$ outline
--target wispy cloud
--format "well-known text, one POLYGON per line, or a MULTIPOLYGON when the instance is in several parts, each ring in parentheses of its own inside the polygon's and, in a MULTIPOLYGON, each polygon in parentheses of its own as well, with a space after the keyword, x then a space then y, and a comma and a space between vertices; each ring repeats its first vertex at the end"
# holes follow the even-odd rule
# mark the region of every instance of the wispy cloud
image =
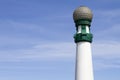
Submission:
MULTIPOLYGON (((29 32, 32 31, 41 33, 45 32, 45 30, 44 26, 31 23, 19 22, 12 20, 0 20, 0 26, 2 27, 0 27, 2 31, 4 28, 4 31, 8 31, 8 33, 13 31, 15 32, 16 31, 21 31, 22 33, 22 29, 24 31, 26 31, 26 34, 28 30, 29 32)), ((13 33, 11 33, 11 34, 12 34, 13 33)))
POLYGON ((95 12, 95 15, 99 15, 97 16, 104 18, 102 19, 106 19, 106 16, 108 18, 112 18, 110 19, 115 18, 119 16, 120 16, 120 10, 118 9, 112 9, 114 10, 110 9, 112 10, 95 10, 94 14, 95 12))
POLYGON ((67 59, 74 58, 73 56, 75 55, 73 54, 75 50, 73 49, 76 49, 72 46, 75 44, 69 43, 63 43, 65 42, 61 43, 62 42, 58 43, 60 42, 56 43, 50 43, 38 44, 33 46, 29 49, 12 50, 8 50, 0 51, 0 55, 1 55, 0 61, 24 61, 31 60, 35 61, 33 60, 39 60, 37 61, 42 60, 50 60, 59 59, 57 60, 64 58, 62 59, 67 59))
POLYGON ((102 37, 105 39, 116 38, 120 39, 118 38, 120 37, 118 37, 120 33, 120 24, 116 24, 109 27, 109 28, 102 31, 100 31, 96 34, 95 35, 95 36, 102 37))
MULTIPOLYGON (((54 34, 52 37, 59 34, 56 34, 57 33, 51 30, 46 27, 40 25, 23 23, 12 21, 10 20, 6 21, 0 21, 0 26, 4 27, 4 31, 6 27, 7 28, 9 29, 9 26, 12 30, 13 29, 13 34, 12 31, 11 31, 5 34, 1 35, 1 44, 8 46, 7 45, 7 44, 12 44, 12 46, 10 45, 8 45, 15 48, 11 49, 7 49, 9 50, 1 49, 0 52, 0 61, 14 62, 17 61, 37 61, 46 60, 50 61, 57 60, 70 60, 75 58, 75 44, 72 42, 67 42, 63 41, 63 42, 58 41, 54 42, 55 41, 48 42, 46 39, 44 43, 44 40, 40 41, 32 38, 35 34, 39 33, 41 38, 45 34, 47 38, 51 34, 54 34), (14 44, 17 44, 17 46, 20 46, 17 50, 14 45, 14 44), (27 38, 28 34, 30 35, 31 34, 33 36, 28 37, 27 38), (19 31, 21 32, 14 32, 15 31, 19 31), (17 36, 17 37, 13 35, 16 34, 17 36), (46 35, 45 32, 48 32, 49 34, 46 33, 46 35), (26 44, 26 47, 24 47, 25 45, 23 44, 26 44), (23 32, 22 31, 27 31, 25 32, 21 33, 23 32), (27 36, 24 36, 26 34, 27 36), (12 36, 7 36, 10 35, 12 36), (22 48, 23 47, 25 48, 22 48)), ((96 34, 94 34, 95 36, 103 38, 104 36, 104 40, 100 39, 98 41, 97 37, 94 43, 93 41, 93 54, 95 65, 98 69, 97 65, 100 68, 114 68, 112 67, 118 68, 119 66, 118 64, 120 60, 119 59, 120 54, 119 46, 120 48, 120 43, 116 41, 113 41, 112 38, 117 38, 119 35, 120 27, 119 29, 120 24, 113 24, 112 26, 105 30, 100 31, 96 34), (117 64, 115 63, 117 60, 118 62, 117 64), (108 42, 108 39, 112 39, 110 40, 108 42), (112 61, 111 63, 107 61, 112 61)), ((111 11, 102 12, 102 14, 101 11, 96 12, 101 15, 99 16, 107 17, 107 18, 111 17, 111 22, 112 18, 118 17, 120 12, 119 10, 115 10, 115 14, 114 12, 113 15, 111 11)), ((58 35, 64 35, 61 33, 65 31, 63 31, 58 35)), ((55 19, 58 18, 60 17, 55 17, 55 19)), ((118 39, 119 41, 119 38, 118 39)))
POLYGON ((94 15, 94 19, 93 23, 94 29, 93 28, 94 32, 94 40, 97 41, 105 40, 112 41, 117 41, 115 40, 119 41, 120 38, 118 37, 120 33, 120 31, 119 33, 120 29, 119 25, 120 27, 119 21, 120 19, 117 17, 120 17, 120 10, 118 9, 112 9, 110 10, 95 10, 94 15))
MULTIPOLYGON (((99 70, 112 69, 120 69, 120 63, 117 63, 117 60, 95 60, 94 63, 94 70, 99 70)), ((120 60, 119 59, 119 61, 120 61, 120 60)))
POLYGON ((93 46, 94 56, 105 58, 110 58, 119 57, 120 53, 119 55, 120 51, 119 49, 120 47, 120 43, 118 42, 113 42, 105 41, 101 41, 103 42, 94 43, 93 46))
POLYGON ((116 42, 112 41, 114 42, 104 41, 100 41, 102 42, 97 42, 93 44, 92 49, 93 47, 93 54, 94 66, 96 70, 103 69, 118 68, 120 68, 120 48, 119 50, 120 46, 120 43, 118 42, 116 42))
MULTIPOLYGON (((45 43, 40 43, 33 45, 29 48, 25 49, 26 48, 22 49, 10 50, 5 51, 7 50, 0 51, 0 61, 5 62, 16 62, 16 61, 18 62, 25 61, 23 62, 28 61, 55 61, 59 60, 63 59, 61 60, 66 60, 70 61, 75 59, 76 52, 75 51, 75 44, 71 42, 58 42, 54 43, 48 42, 43 42, 45 43)), ((92 45, 93 60, 94 62, 95 68, 100 69, 115 68, 119 68, 120 61, 120 57, 118 56, 120 56, 119 52, 120 54, 119 46, 120 48, 120 43, 118 42, 110 42, 105 41, 101 42, 94 42, 92 45)))

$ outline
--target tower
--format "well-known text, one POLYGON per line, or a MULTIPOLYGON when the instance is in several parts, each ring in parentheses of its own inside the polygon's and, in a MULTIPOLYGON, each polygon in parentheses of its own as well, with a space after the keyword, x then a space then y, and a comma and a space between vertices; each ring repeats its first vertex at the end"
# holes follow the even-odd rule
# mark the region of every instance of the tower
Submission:
POLYGON ((93 15, 91 10, 88 7, 82 6, 78 8, 74 11, 73 16, 73 18, 75 23, 76 29, 76 34, 74 36, 74 40, 76 44, 76 67, 75 76, 75 80, 94 80, 93 77, 93 70, 92 61, 91 46, 93 36, 92 35, 90 31, 90 28, 93 15))

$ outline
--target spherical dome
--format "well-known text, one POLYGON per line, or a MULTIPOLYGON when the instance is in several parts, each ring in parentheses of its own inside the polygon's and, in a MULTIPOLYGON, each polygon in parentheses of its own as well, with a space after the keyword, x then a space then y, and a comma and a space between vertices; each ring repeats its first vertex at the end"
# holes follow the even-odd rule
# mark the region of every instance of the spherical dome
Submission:
POLYGON ((87 7, 83 6, 82 6, 78 8, 74 11, 73 16, 74 21, 76 21, 80 19, 85 19, 92 20, 93 15, 91 10, 87 7))

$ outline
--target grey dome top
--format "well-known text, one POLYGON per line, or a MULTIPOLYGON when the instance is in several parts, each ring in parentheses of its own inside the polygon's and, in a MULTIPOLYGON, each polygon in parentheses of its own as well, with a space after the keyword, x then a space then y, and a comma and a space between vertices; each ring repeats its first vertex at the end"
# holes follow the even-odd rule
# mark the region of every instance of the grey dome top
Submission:
POLYGON ((78 8, 74 11, 73 16, 74 21, 81 19, 85 19, 92 20, 93 15, 91 10, 87 7, 83 6, 82 6, 78 8))

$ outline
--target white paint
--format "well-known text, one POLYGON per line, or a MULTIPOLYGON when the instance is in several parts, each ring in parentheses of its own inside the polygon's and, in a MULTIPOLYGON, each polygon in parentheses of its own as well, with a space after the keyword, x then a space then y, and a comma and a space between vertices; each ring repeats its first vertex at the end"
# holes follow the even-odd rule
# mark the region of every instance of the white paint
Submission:
POLYGON ((86 33, 90 33, 89 30, 89 26, 86 26, 86 33))
POLYGON ((78 32, 76 33, 81 33, 81 29, 82 31, 81 26, 82 25, 78 26, 78 32))
POLYGON ((87 42, 79 42, 75 45, 77 45, 76 49, 77 47, 76 52, 76 78, 75 76, 76 79, 74 80, 94 80, 93 77, 93 73, 92 60, 91 47, 91 43, 87 42))

